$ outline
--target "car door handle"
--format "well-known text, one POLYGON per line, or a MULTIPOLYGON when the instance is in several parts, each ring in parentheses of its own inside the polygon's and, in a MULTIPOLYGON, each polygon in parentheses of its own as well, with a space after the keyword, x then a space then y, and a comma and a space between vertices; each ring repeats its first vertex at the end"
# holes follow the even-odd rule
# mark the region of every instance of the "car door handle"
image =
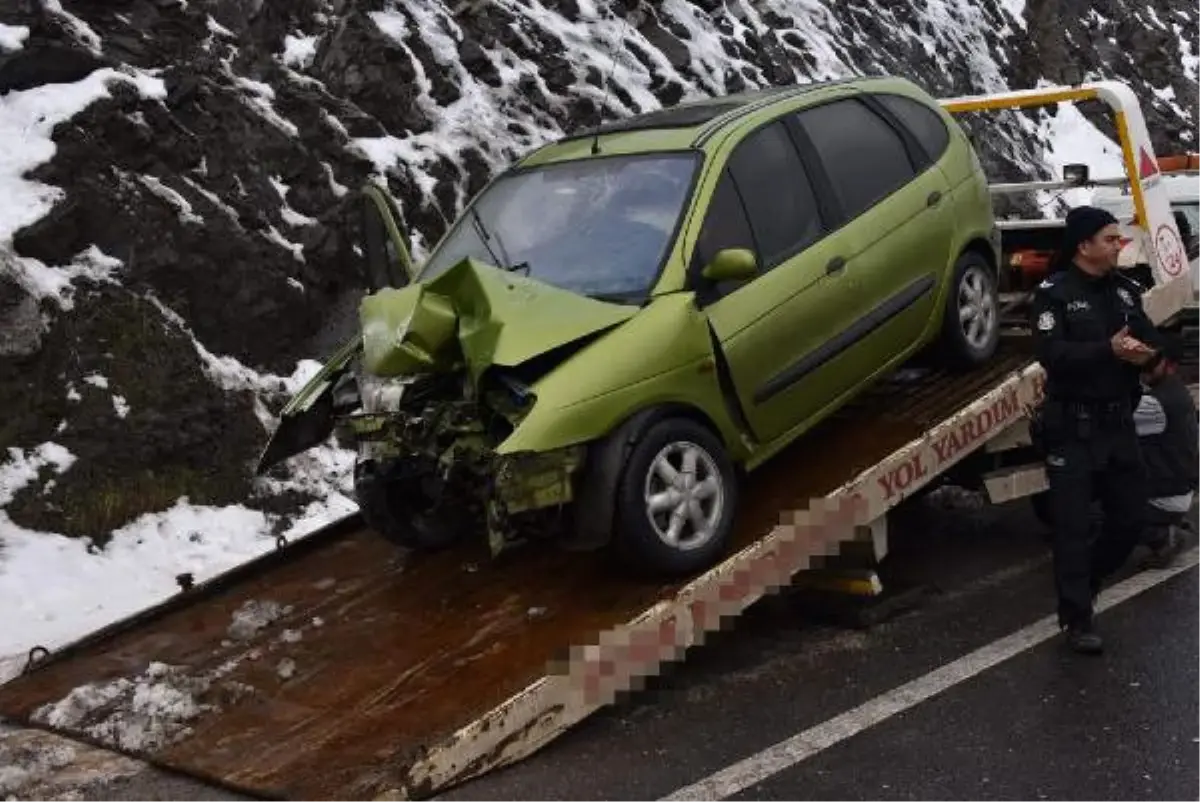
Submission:
POLYGON ((838 256, 833 258, 827 263, 826 270, 827 275, 837 273, 844 269, 846 265, 846 260, 842 257, 838 256))
POLYGON ((942 197, 942 192, 934 190, 936 191, 931 192, 927 199, 927 207, 933 207, 939 204, 942 197))

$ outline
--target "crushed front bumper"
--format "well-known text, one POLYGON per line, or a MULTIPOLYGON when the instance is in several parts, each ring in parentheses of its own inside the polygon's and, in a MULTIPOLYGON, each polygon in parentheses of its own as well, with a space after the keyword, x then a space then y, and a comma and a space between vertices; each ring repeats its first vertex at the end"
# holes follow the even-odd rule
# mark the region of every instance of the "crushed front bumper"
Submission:
MULTIPOLYGON (((450 436, 433 437, 421 422, 396 413, 362 413, 343 418, 342 427, 358 445, 360 463, 371 462, 379 470, 402 472, 411 483, 414 470, 427 472, 433 481, 418 486, 445 488, 445 492, 469 492, 479 508, 486 510, 485 522, 492 551, 496 555, 513 544, 546 534, 544 520, 533 513, 562 509, 576 498, 576 477, 586 458, 586 445, 576 445, 544 452, 497 454, 487 442, 482 426, 457 425, 450 436)), ((434 506, 440 499, 427 499, 434 506)))

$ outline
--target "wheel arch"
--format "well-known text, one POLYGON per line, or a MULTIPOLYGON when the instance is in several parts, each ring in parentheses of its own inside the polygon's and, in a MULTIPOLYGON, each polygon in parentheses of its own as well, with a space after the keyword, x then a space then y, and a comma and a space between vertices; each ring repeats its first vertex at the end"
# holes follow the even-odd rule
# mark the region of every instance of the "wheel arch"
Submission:
POLYGON ((652 404, 628 415, 606 435, 589 443, 585 463, 578 476, 575 523, 569 539, 571 547, 582 549, 599 549, 611 540, 614 525, 617 489, 621 473, 635 445, 652 426, 666 419, 682 418, 696 423, 711 433, 723 447, 738 471, 741 465, 733 456, 719 426, 699 407, 679 400, 652 404))
MULTIPOLYGON (((958 251, 951 265, 938 312, 939 317, 937 348, 941 356, 948 359, 948 364, 958 368, 968 368, 974 366, 975 357, 964 357, 956 352, 957 346, 952 343, 950 338, 960 336, 957 332, 953 335, 949 334, 950 328, 958 324, 951 310, 957 292, 956 287, 957 277, 966 257, 975 257, 982 261, 991 276, 993 284, 993 291, 997 293, 997 304, 1000 283, 999 266, 995 251, 988 239, 977 235, 968 239, 958 251)), ((997 318, 996 327, 999 328, 999 307, 996 311, 997 318)))
POLYGON ((999 266, 995 251, 990 242, 985 237, 977 236, 968 240, 963 246, 955 259, 955 264, 962 256, 972 253, 980 255, 994 272, 998 272, 999 266))

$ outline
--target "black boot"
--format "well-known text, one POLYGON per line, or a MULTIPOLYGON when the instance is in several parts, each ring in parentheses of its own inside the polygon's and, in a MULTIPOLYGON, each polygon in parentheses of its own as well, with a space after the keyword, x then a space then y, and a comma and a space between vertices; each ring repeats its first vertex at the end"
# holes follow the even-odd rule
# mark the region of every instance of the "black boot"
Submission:
POLYGON ((1067 644, 1074 651, 1084 654, 1100 654, 1103 650, 1103 641, 1090 620, 1072 623, 1066 627, 1067 644))

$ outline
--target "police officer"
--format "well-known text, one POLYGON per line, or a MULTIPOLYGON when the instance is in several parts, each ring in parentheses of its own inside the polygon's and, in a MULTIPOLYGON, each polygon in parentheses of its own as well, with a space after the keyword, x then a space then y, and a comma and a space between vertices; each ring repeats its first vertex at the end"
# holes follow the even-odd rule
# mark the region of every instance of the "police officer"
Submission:
POLYGON ((1034 429, 1045 457, 1050 514, 1055 526, 1052 544, 1060 626, 1066 630, 1068 646, 1082 653, 1100 653, 1104 645, 1093 624, 1093 603, 1102 581, 1122 566, 1140 539, 1147 496, 1146 478, 1132 414, 1141 396, 1140 373, 1158 358, 1159 334, 1142 309, 1139 286, 1116 270, 1121 238, 1118 222, 1108 211, 1082 206, 1068 213, 1058 269, 1039 285, 1033 298, 1032 315, 1036 356, 1046 372, 1045 399, 1034 429), (1101 499, 1105 524, 1092 544, 1089 509, 1093 498, 1101 499))

